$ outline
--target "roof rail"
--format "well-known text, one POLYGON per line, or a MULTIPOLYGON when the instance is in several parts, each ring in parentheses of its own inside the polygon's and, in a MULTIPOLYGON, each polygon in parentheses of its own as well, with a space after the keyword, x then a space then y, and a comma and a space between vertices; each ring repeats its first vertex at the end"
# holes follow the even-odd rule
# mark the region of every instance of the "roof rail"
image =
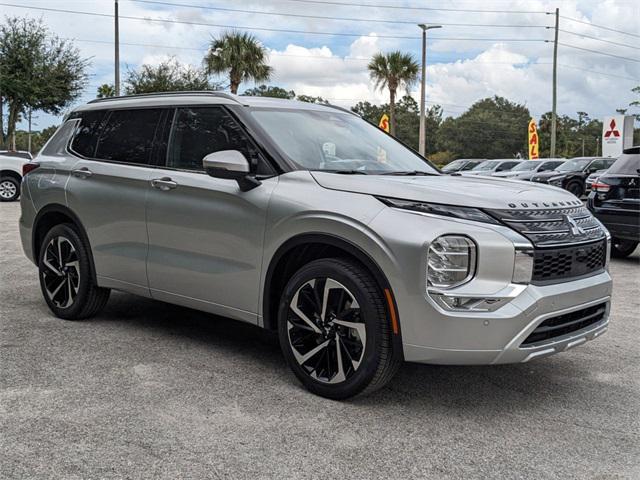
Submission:
POLYGON ((193 95, 211 96, 233 100, 241 104, 236 95, 235 95, 224 92, 216 91, 176 91, 174 92, 160 92, 148 93, 129 95, 99 98, 89 101, 88 104, 98 103, 116 100, 124 100, 141 98, 152 97, 159 97, 181 95, 195 96, 193 95))

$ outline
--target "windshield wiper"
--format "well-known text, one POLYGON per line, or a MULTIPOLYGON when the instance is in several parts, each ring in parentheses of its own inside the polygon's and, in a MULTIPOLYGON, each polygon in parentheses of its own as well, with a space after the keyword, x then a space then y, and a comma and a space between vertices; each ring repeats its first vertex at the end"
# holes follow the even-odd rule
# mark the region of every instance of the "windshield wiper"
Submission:
POLYGON ((366 171, 360 170, 353 170, 355 169, 347 170, 340 170, 320 169, 316 169, 318 170, 313 170, 311 171, 322 172, 339 174, 350 175, 367 175, 366 171))
POLYGON ((440 174, 432 172, 419 171, 415 170, 413 171, 401 171, 385 172, 380 174, 383 175, 406 176, 439 176, 440 174))

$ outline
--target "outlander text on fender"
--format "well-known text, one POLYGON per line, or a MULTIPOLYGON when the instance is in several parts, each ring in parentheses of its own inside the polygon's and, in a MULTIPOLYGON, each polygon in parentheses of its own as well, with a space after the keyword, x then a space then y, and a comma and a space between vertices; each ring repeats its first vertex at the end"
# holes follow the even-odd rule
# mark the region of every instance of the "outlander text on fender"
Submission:
POLYGON ((238 97, 216 92, 184 92, 97 100, 73 111, 26 171, 22 184, 20 231, 25 254, 37 265, 43 297, 54 315, 75 321, 97 315, 114 289, 222 315, 277 331, 285 359, 299 380, 313 393, 337 399, 368 393, 385 385, 404 361, 443 364, 496 364, 528 361, 567 350, 597 337, 607 329, 612 281, 607 270, 610 248, 608 232, 573 195, 556 187, 484 176, 448 176, 385 133, 350 112, 334 107, 267 98, 238 97))

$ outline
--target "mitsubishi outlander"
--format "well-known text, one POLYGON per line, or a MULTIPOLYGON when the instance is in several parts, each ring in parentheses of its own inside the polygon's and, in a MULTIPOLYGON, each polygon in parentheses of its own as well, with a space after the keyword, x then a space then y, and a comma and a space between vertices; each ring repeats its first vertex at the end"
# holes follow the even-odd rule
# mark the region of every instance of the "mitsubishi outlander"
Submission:
POLYGON ((35 160, 23 166, 20 229, 24 252, 37 266, 44 299, 55 316, 73 321, 96 315, 107 302, 111 290, 119 290, 244 321, 278 332, 284 357, 299 380, 313 393, 338 400, 371 392, 388 383, 403 361, 437 364, 497 364, 526 362, 567 350, 599 336, 607 329, 611 290, 608 262, 610 246, 609 234, 575 196, 557 187, 488 177, 444 175, 421 156, 351 112, 336 107, 269 98, 240 97, 216 92, 185 92, 95 100, 71 113, 35 160))

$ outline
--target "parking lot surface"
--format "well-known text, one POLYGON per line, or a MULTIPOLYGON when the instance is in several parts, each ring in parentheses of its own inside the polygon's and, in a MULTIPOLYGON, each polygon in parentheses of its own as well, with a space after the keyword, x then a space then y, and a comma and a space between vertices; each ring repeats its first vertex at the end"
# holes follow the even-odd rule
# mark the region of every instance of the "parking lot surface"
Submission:
POLYGON ((19 204, 0 204, 0 478, 115 478, 228 478, 235 479, 280 478, 398 478, 549 478, 640 479, 640 255, 638 249, 630 259, 612 261, 611 270, 615 285, 610 328, 601 338, 562 354, 528 364, 482 367, 452 367, 405 364, 390 386, 372 395, 346 402, 330 401, 305 392, 284 364, 275 336, 252 326, 122 293, 113 293, 107 308, 96 318, 79 323, 54 319, 41 297, 36 269, 22 254, 18 233, 19 204))

